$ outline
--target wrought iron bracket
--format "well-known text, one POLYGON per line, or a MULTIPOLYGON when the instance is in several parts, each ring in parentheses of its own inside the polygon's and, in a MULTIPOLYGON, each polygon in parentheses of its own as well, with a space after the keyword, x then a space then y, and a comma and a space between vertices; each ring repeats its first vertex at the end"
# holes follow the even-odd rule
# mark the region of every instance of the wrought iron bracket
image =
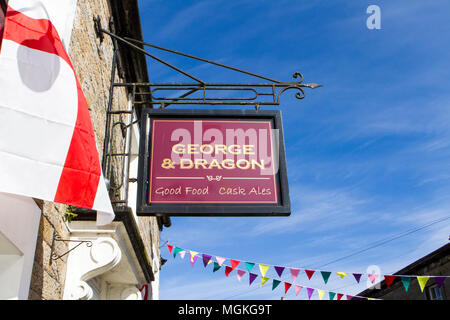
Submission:
POLYGON ((99 17, 93 19, 97 36, 103 39, 103 34, 109 35, 113 40, 118 41, 189 78, 195 82, 163 83, 158 82, 140 83, 113 83, 114 87, 137 87, 135 105, 148 104, 150 100, 152 105, 158 105, 162 110, 171 105, 208 105, 212 106, 221 105, 253 106, 257 111, 261 106, 270 105, 280 105, 280 97, 285 91, 293 89, 298 91, 294 97, 302 100, 305 96, 305 88, 313 89, 323 86, 315 83, 303 83, 303 75, 299 72, 294 72, 293 77, 297 81, 284 82, 234 67, 181 52, 165 48, 138 40, 120 36, 102 28, 99 17), (268 81, 261 83, 239 83, 205 82, 184 70, 175 66, 143 49, 147 47, 171 53, 251 76, 268 81), (216 94, 219 93, 225 93, 225 97, 216 94), (144 86, 148 90, 138 90, 144 86))
POLYGON ((87 247, 92 247, 93 243, 92 241, 88 240, 78 240, 66 239, 62 239, 57 235, 55 231, 54 230, 53 237, 50 255, 50 262, 49 264, 51 265, 53 261, 60 259, 74 250, 84 243, 85 243, 87 247), (55 242, 58 242, 56 241, 69 242, 77 242, 78 244, 71 249, 60 255, 55 254, 55 242))

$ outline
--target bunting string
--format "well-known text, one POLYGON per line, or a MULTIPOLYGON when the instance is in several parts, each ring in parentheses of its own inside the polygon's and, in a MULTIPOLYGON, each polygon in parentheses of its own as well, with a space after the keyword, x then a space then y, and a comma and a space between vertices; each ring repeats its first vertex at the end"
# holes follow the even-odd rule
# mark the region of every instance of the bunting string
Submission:
MULTIPOLYGON (((213 272, 215 272, 224 266, 225 274, 228 277, 231 272, 236 269, 238 265, 245 268, 245 270, 237 269, 238 281, 248 272, 250 284, 256 279, 258 270, 261 277, 261 288, 267 281, 272 280, 274 290, 283 281, 287 287, 286 293, 293 284, 294 286, 297 279, 302 270, 310 281, 314 275, 320 275, 326 285, 333 273, 341 279, 350 276, 359 284, 362 277, 366 276, 369 281, 374 284, 377 280, 381 280, 380 274, 356 273, 350 272, 317 270, 317 269, 296 268, 278 265, 273 265, 239 260, 215 255, 207 254, 185 249, 168 244, 167 245, 169 252, 175 259, 178 253, 182 259, 188 251, 191 265, 193 265, 200 256, 205 267, 209 264, 214 263, 213 272), (292 279, 292 283, 266 277, 267 273, 271 266, 274 270, 280 279, 287 269, 292 279), (230 265, 223 264, 228 260, 230 265)), ((384 279, 388 288, 393 284, 395 280, 399 280, 403 285, 405 291, 408 291, 412 279, 417 279, 422 293, 429 279, 433 279, 439 289, 449 276, 415 275, 391 275, 385 274, 384 279)), ((319 293, 319 298, 323 297, 325 291, 314 288, 310 288, 311 294, 315 292, 319 293)))

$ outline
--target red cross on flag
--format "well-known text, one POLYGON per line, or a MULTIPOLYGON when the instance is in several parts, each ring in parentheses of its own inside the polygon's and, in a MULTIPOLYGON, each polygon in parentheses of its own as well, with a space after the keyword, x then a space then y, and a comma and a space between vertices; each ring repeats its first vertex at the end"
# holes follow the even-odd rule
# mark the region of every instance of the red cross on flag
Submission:
POLYGON ((64 6, 74 1, 60 0, 10 0, 7 7, 0 57, 0 192, 16 194, 97 210, 97 224, 102 225, 110 223, 115 218, 103 177, 93 129, 86 100, 59 33, 66 26, 64 6))

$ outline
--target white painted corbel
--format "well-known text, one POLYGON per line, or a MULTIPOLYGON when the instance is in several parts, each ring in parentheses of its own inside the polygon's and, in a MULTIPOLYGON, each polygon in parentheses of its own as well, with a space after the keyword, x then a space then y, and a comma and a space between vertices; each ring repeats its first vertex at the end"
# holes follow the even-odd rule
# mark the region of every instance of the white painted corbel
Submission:
MULTIPOLYGON (((64 295, 64 299, 69 300, 88 300, 93 298, 94 294, 92 288, 88 285, 87 281, 104 273, 114 268, 120 261, 122 256, 119 246, 115 240, 110 237, 98 237, 93 239, 91 235, 90 237, 73 237, 69 240, 78 240, 91 241, 93 246, 82 245, 71 251, 68 256, 64 295)), ((70 242, 70 249, 77 244, 70 242)))

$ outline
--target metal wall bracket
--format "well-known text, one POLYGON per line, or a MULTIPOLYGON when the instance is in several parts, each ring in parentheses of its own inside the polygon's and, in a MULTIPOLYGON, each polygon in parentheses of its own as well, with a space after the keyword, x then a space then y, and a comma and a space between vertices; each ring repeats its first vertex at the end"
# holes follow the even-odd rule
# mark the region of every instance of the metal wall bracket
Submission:
POLYGON ((87 247, 92 247, 93 243, 92 241, 88 240, 78 240, 66 239, 62 239, 58 236, 54 230, 53 237, 50 255, 50 260, 49 264, 52 265, 52 262, 61 258, 77 248, 84 243, 85 243, 87 247), (71 249, 60 255, 55 254, 55 242, 58 242, 56 241, 71 242, 77 242, 78 244, 71 249))

